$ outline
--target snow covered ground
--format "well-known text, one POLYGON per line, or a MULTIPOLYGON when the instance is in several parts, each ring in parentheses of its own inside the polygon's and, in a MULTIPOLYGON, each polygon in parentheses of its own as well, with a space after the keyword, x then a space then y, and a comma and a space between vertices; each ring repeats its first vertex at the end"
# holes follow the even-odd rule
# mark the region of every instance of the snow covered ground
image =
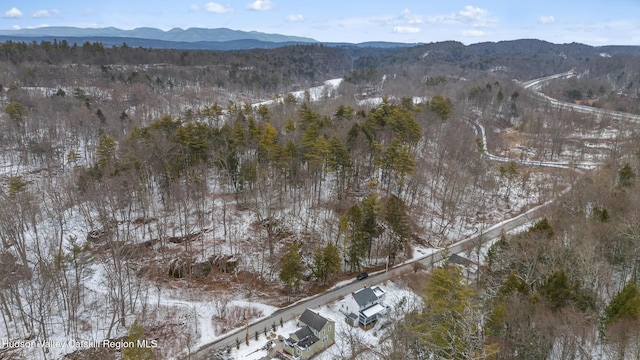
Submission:
MULTIPOLYGON (((304 101, 307 92, 309 96, 309 100, 314 101, 319 101, 325 98, 333 97, 336 91, 344 79, 341 78, 326 80, 323 85, 318 86, 310 88, 306 90, 301 90, 288 93, 292 95, 299 101, 304 101)), ((254 103, 251 105, 255 108, 264 105, 270 106, 276 103, 282 103, 284 100, 283 96, 279 98, 274 100, 268 100, 254 103)))
MULTIPOLYGON (((353 327, 344 322, 344 315, 339 311, 340 305, 339 301, 312 310, 329 319, 336 322, 335 343, 315 358, 319 360, 332 360, 346 354, 350 346, 349 341, 356 341, 361 345, 372 348, 378 347, 383 338, 384 332, 383 328, 387 322, 385 319, 380 320, 373 329, 366 331, 358 327, 353 327)), ((387 292, 384 305, 405 313, 414 309, 419 309, 422 305, 422 299, 410 290, 394 282, 388 282, 380 286, 387 292), (396 307, 400 304, 403 304, 401 308, 396 307)), ((264 348, 268 340, 260 333, 258 342, 251 336, 249 345, 241 344, 239 349, 233 349, 230 354, 233 359, 252 360, 260 360, 269 354, 264 348)), ((287 338, 289 334, 297 330, 296 321, 284 322, 283 327, 278 327, 274 334, 287 338)))
MULTIPOLYGON (((138 297, 135 301, 138 311, 156 314, 153 326, 160 328, 173 326, 180 334, 173 343, 160 346, 175 348, 173 352, 166 351, 161 354, 166 358, 173 358, 184 348, 197 348, 218 338, 224 325, 217 320, 225 310, 251 311, 258 318, 270 315, 278 308, 265 304, 270 300, 256 296, 249 298, 239 292, 227 294, 225 298, 218 294, 191 289, 187 286, 142 283, 132 277, 131 283, 127 283, 133 290, 126 295, 138 297)), ((209 210, 205 240, 195 245, 207 250, 201 252, 201 260, 214 253, 241 254, 242 269, 262 274, 265 256, 255 252, 262 239, 251 227, 256 221, 255 214, 248 210, 239 210, 233 201, 227 201, 224 195, 207 200, 206 206, 209 210), (226 222, 224 228, 219 222, 224 217, 226 222)), ((90 263, 83 275, 84 298, 79 314, 88 323, 74 335, 62 326, 63 317, 51 316, 51 324, 47 324, 52 344, 68 344, 69 340, 99 341, 107 337, 113 338, 126 336, 127 328, 114 326, 110 315, 114 304, 113 295, 109 291, 107 270, 103 264, 90 263)), ((50 217, 44 215, 38 227, 39 233, 35 233, 32 226, 26 236, 60 240, 61 248, 68 250, 87 241, 87 233, 92 230, 102 230, 91 225, 98 215, 89 205, 83 204, 67 208, 50 217)), ((125 218, 118 218, 117 231, 124 237, 140 242, 152 240, 164 235, 179 236, 189 235, 185 229, 198 228, 195 218, 189 219, 190 223, 180 226, 179 216, 168 214, 158 206, 146 214, 134 211, 125 218), (145 225, 135 225, 135 220, 146 217, 156 219, 145 225)), ((545 202, 534 188, 551 184, 549 175, 534 175, 527 188, 514 186, 509 197, 502 188, 495 198, 508 198, 508 201, 498 201, 498 205, 484 217, 487 225, 504 220, 511 213, 516 213, 532 203, 545 202)), ((318 235, 321 241, 326 242, 325 234, 334 232, 320 229, 336 229, 337 223, 330 210, 305 206, 301 209, 285 210, 286 227, 296 233, 318 235)), ((336 302, 318 309, 322 315, 333 319, 339 324, 336 344, 321 355, 320 359, 333 359, 349 346, 343 341, 350 336, 374 348, 380 341, 382 333, 379 327, 366 332, 344 324, 336 302)), ((393 306, 402 298, 407 298, 408 308, 420 306, 421 301, 416 295, 394 283, 387 283, 384 288, 388 290, 388 305, 393 306)), ((43 347, 33 347, 20 353, 27 358, 57 358, 82 347, 53 345, 45 355, 43 347)), ((39 169, 9 163, 0 167, 4 176, 23 174, 38 187, 44 183, 42 175, 26 174, 39 169)), ((309 99, 316 100, 333 95, 343 79, 333 79, 320 86, 308 89, 309 99)), ((260 335, 261 339, 232 353, 238 359, 257 359, 266 354, 258 348, 264 345, 264 335, 260 335)), ((457 239, 477 233, 479 225, 453 226, 442 233, 449 240, 457 239)), ((31 335, 17 332, 8 326, 0 328, 0 340, 25 337, 31 335)), ((435 249, 416 244, 413 248, 413 258, 422 257, 435 249)), ((575 165, 566 163, 541 163, 529 164, 522 161, 521 165, 536 165, 566 169, 575 165)), ((291 321, 277 331, 278 335, 286 336, 296 328, 291 321)), ((54 212, 53 199, 42 199, 43 206, 54 212)), ((612 129, 592 136, 615 137, 616 133, 612 129)), ((32 88, 27 90, 37 93, 49 94, 53 89, 32 88)), ((299 100, 306 96, 305 90, 291 93, 299 100)), ((494 155, 486 155, 493 161, 503 162, 508 160, 494 155)), ((264 279, 273 281, 275 272, 264 272, 264 279)), ((382 99, 371 99, 366 105, 375 106, 382 99)), ((136 317, 129 313, 126 324, 130 325, 136 317)), ((19 294, 25 301, 35 293, 35 286, 34 293, 19 294)), ((597 162, 581 164, 586 168, 597 166, 597 162)), ((270 105, 275 101, 269 100, 254 105, 270 105)), ((424 224, 432 213, 420 219, 424 224)), ((482 247, 480 257, 486 253, 486 247, 482 247)), ((485 150, 487 141, 482 127, 485 150)), ((331 193, 327 191, 322 197, 330 197, 331 193)), ((456 222, 462 225, 463 219, 457 218, 456 222)), ((187 213, 195 213, 195 209, 188 209, 187 213)), ((415 97, 414 102, 425 101, 415 97)))

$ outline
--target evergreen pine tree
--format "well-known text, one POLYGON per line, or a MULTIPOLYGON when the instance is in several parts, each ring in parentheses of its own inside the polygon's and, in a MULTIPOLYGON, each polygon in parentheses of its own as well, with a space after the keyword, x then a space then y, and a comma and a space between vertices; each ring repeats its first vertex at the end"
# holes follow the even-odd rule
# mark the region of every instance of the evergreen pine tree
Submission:
POLYGON ((347 263, 348 262, 351 271, 358 271, 361 269, 366 252, 365 236, 363 229, 363 221, 364 215, 361 206, 357 204, 351 207, 340 219, 340 227, 339 232, 344 235, 344 246, 347 263))
POLYGON ((574 287, 571 283, 564 269, 561 269, 551 274, 543 283, 540 288, 540 292, 549 302, 550 307, 555 310, 557 310, 567 305, 574 297, 574 287))
POLYGON ((298 288, 302 279, 304 267, 300 253, 300 243, 294 243, 283 256, 282 261, 282 267, 279 273, 279 278, 284 283, 287 288, 289 298, 292 290, 298 288))
POLYGON ((386 201, 384 209, 384 216, 385 220, 390 227, 394 235, 389 247, 389 251, 388 255, 390 264, 394 262, 398 251, 403 249, 404 243, 408 240, 410 233, 410 221, 408 213, 408 208, 402 200, 393 194, 386 201))
POLYGON ((472 357, 478 346, 482 346, 482 342, 476 340, 480 333, 477 321, 468 316, 471 312, 473 305, 472 297, 473 293, 467 286, 463 284, 464 278, 458 267, 449 267, 445 268, 436 268, 431 275, 426 286, 423 312, 417 315, 417 324, 413 329, 418 333, 420 344, 424 350, 431 353, 434 359, 468 359, 472 357))
POLYGON ((129 330, 128 338, 126 339, 127 343, 135 345, 131 347, 127 347, 122 350, 122 356, 123 360, 149 360, 153 359, 153 352, 151 348, 147 347, 138 347, 138 341, 148 340, 144 338, 144 328, 135 321, 134 322, 129 330))
POLYGON ((606 325, 613 323, 619 319, 637 320, 640 313, 640 294, 635 277, 626 284, 622 290, 615 295, 609 304, 605 309, 604 314, 604 321, 606 325))
POLYGON ((636 174, 633 171, 628 163, 624 165, 624 167, 620 169, 618 173, 619 175, 619 185, 623 187, 633 187, 635 183, 636 174))

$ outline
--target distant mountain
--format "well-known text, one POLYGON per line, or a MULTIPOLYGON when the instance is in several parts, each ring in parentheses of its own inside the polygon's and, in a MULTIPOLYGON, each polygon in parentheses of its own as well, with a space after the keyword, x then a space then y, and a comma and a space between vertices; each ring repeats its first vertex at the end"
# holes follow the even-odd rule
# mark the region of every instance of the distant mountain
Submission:
POLYGON ((30 43, 44 41, 65 40, 71 44, 82 44, 86 42, 98 42, 107 47, 120 46, 124 44, 133 47, 188 50, 214 50, 219 51, 257 49, 269 49, 298 44, 319 44, 340 49, 354 59, 380 57, 378 65, 383 65, 388 61, 395 64, 398 60, 396 52, 403 52, 414 60, 425 59, 436 61, 477 63, 482 62, 484 66, 492 62, 494 57, 513 56, 520 58, 531 58, 555 60, 559 57, 571 56, 585 59, 595 56, 619 54, 640 55, 640 46, 610 46, 594 47, 578 43, 564 44, 557 44, 535 39, 526 39, 492 42, 485 42, 467 45, 457 41, 448 41, 433 43, 405 43, 378 41, 357 43, 335 42, 319 42, 313 38, 219 28, 213 29, 203 28, 173 29, 166 31, 157 28, 143 27, 130 30, 124 30, 113 27, 99 28, 55 27, 41 27, 36 29, 0 30, 0 42, 11 41, 30 43))
POLYGON ((332 42, 325 42, 322 44, 329 46, 336 47, 341 48, 339 47, 347 48, 351 47, 360 48, 378 48, 383 49, 387 48, 391 49, 396 48, 401 48, 412 47, 422 44, 420 43, 404 43, 396 42, 374 41, 367 42, 356 43, 332 42))
POLYGON ((226 41, 200 41, 196 42, 170 41, 140 38, 118 37, 102 37, 98 36, 86 37, 70 37, 48 36, 31 37, 25 36, 12 36, 0 35, 0 43, 8 41, 30 43, 34 41, 38 42, 45 41, 49 42, 65 40, 70 44, 82 44, 86 42, 94 43, 100 43, 106 47, 122 46, 124 44, 131 47, 136 47, 156 49, 200 50, 228 51, 233 50, 260 49, 271 49, 285 46, 301 44, 319 44, 314 43, 294 41, 280 42, 274 42, 249 39, 226 41))
MULTIPOLYGON (((124 42, 129 46, 162 49, 201 50, 239 50, 260 48, 267 49, 290 45, 301 44, 320 43, 316 40, 311 38, 276 34, 270 34, 253 31, 248 32, 223 28, 210 29, 204 28, 190 28, 185 30, 176 28, 166 31, 155 28, 144 27, 131 30, 124 30, 113 27, 101 28, 52 27, 43 27, 32 29, 8 30, 0 30, 0 41, 4 42, 8 40, 27 43, 44 41, 65 40, 69 43, 99 42, 108 47, 115 46, 121 46, 124 42)), ((358 49, 389 49, 409 47, 420 45, 415 43, 404 43, 376 41, 355 44, 351 43, 322 43, 332 47, 358 49)))
POLYGON ((252 31, 249 32, 224 28, 209 29, 205 28, 194 28, 184 29, 176 28, 166 31, 155 28, 142 27, 131 30, 124 30, 112 27, 102 28, 53 27, 42 27, 31 29, 9 30, 0 30, 0 35, 9 38, 17 37, 24 38, 49 38, 66 39, 73 38, 77 39, 102 38, 129 38, 193 43, 198 42, 222 42, 242 40, 253 40, 276 43, 290 42, 299 43, 316 43, 317 41, 311 38, 274 34, 270 34, 252 31))

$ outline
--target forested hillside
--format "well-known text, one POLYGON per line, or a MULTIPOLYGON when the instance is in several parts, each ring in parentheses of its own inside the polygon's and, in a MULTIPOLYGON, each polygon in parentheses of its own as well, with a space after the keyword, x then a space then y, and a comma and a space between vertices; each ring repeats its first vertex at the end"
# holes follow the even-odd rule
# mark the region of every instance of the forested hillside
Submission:
POLYGON ((0 45, 0 57, 12 69, 0 79, 5 89, 17 80, 21 86, 89 86, 111 88, 120 85, 144 84, 155 91, 188 86, 218 88, 237 94, 248 93, 255 98, 268 97, 276 93, 301 89, 331 78, 340 77, 350 69, 350 60, 335 49, 321 45, 291 46, 268 50, 249 50, 230 52, 159 50, 144 48, 135 48, 124 45, 119 47, 106 47, 99 43, 70 44, 65 40, 51 42, 27 43, 8 41, 0 45))
MULTIPOLYGON (((425 299, 423 306, 401 311, 381 330, 382 344, 376 351, 355 347, 343 354, 345 358, 493 358, 555 358, 629 357, 638 352, 637 225, 638 118, 551 105, 547 95, 560 100, 599 99, 594 108, 636 113, 640 75, 634 55, 599 55, 595 48, 539 44, 546 52, 529 53, 531 43, 464 45, 446 42, 392 50, 335 48, 315 45, 235 52, 198 52, 103 46, 99 43, 71 44, 56 41, 29 44, 9 42, 0 45, 1 146, 0 273, 0 340, 123 339, 142 332, 161 342, 153 351, 155 358, 176 358, 262 314, 255 302, 279 308, 360 273, 393 266, 473 235, 541 204, 553 204, 545 217, 496 242, 472 243, 464 254, 480 267, 474 277, 449 267, 421 269, 402 278, 425 299), (574 69, 572 73, 529 87, 521 81, 574 69)), ((113 349, 94 349, 98 355, 79 348, 47 349, 0 349, 6 358, 115 357, 113 349)))

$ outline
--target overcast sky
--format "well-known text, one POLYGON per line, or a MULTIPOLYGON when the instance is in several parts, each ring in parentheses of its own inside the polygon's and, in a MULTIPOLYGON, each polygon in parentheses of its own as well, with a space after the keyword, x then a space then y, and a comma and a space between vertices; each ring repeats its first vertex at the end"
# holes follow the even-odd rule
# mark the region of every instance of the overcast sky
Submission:
POLYGON ((411 43, 456 40, 468 44, 489 41, 535 38, 557 43, 577 42, 592 45, 640 45, 640 0, 538 0, 528 1, 512 0, 474 1, 442 0, 397 0, 387 1, 367 0, 258 0, 201 2, 185 0, 110 0, 104 1, 52 0, 4 0, 0 6, 0 29, 15 29, 47 26, 114 27, 125 29, 140 27, 154 27, 166 30, 177 27, 185 29, 192 27, 216 28, 224 27, 236 30, 253 31, 310 37, 320 41, 335 42, 391 41, 411 43))

